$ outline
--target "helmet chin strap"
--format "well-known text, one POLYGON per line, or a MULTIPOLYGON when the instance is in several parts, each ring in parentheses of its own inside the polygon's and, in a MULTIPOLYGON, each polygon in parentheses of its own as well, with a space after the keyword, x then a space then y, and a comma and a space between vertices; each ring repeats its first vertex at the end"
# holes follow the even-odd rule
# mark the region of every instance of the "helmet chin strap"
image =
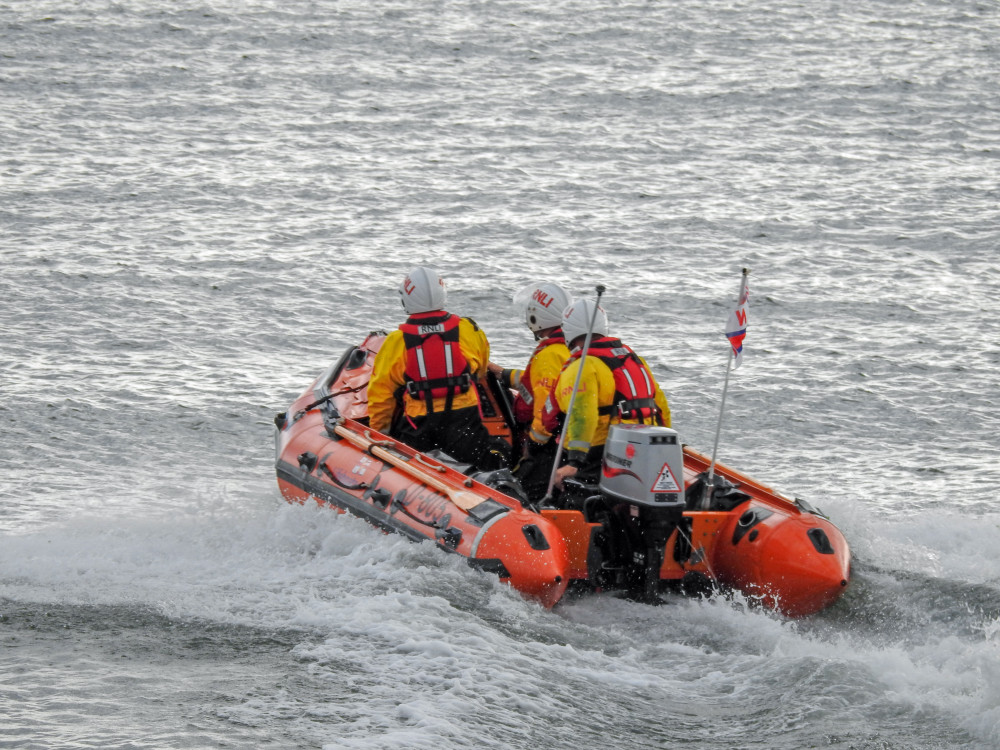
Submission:
POLYGON ((548 337, 552 332, 558 328, 558 326, 555 326, 547 328, 532 332, 535 340, 538 341, 548 337))

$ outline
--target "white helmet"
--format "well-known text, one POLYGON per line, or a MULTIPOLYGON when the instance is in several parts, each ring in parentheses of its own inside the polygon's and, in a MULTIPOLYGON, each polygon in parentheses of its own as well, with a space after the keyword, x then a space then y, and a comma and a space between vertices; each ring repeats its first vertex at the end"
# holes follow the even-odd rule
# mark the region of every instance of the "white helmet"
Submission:
POLYGON ((540 331, 561 326, 563 310, 571 303, 568 294, 557 284, 549 282, 535 282, 520 290, 514 297, 514 303, 519 312, 523 312, 526 324, 531 331, 536 333, 540 331))
POLYGON ((433 270, 427 267, 418 266, 411 270, 399 287, 399 292, 404 310, 409 315, 431 311, 444 309, 446 302, 446 292, 444 280, 433 270))
POLYGON ((562 326, 565 339, 568 344, 578 337, 585 336, 590 328, 591 319, 593 316, 593 336, 606 336, 609 330, 607 316, 604 310, 593 301, 588 299, 581 299, 575 301, 565 309, 562 318, 562 326), (596 317, 594 315, 596 305, 596 317))

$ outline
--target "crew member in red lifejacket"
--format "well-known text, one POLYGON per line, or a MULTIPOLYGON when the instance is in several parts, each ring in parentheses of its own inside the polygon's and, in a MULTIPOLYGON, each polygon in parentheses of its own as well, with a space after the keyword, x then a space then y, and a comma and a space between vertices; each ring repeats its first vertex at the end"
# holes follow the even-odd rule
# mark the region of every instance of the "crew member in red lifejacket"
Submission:
POLYGON ((501 468, 507 464, 507 457, 482 422, 476 380, 485 374, 489 356, 489 344, 486 336, 471 319, 460 317, 445 311, 446 293, 444 282, 434 270, 418 266, 412 270, 398 289, 407 320, 387 336, 375 358, 368 390, 369 423, 372 428, 396 438, 423 452, 439 449, 458 461, 472 464, 482 470, 501 468))
POLYGON ((526 324, 538 343, 524 370, 505 369, 490 361, 488 367, 506 387, 517 390, 514 402, 515 417, 523 435, 523 454, 514 471, 529 499, 537 501, 543 497, 547 488, 556 451, 556 442, 544 425, 542 417, 544 405, 549 392, 556 383, 563 366, 569 355, 562 329, 562 313, 571 301, 568 295, 558 284, 548 282, 530 284, 515 295, 515 305, 522 309, 526 324))
POLYGON ((640 423, 671 427, 670 406, 645 361, 618 339, 608 336, 608 321, 605 311, 599 306, 594 316, 595 301, 579 299, 564 310, 562 327, 572 353, 546 403, 543 416, 547 429, 554 433, 559 431, 562 417, 567 419, 563 460, 555 475, 557 488, 567 478, 579 475, 580 479, 592 482, 598 480, 604 447, 610 425, 620 423, 640 423), (582 348, 592 316, 594 328, 587 356, 582 358, 582 348), (583 370, 571 413, 565 417, 582 361, 583 370))

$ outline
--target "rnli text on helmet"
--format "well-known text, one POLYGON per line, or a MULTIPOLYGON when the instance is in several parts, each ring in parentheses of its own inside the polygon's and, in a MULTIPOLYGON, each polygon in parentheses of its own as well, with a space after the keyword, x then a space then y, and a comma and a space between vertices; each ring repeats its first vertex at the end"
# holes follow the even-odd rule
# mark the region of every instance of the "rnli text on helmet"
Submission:
POLYGON ((544 308, 549 308, 554 300, 554 297, 547 294, 540 288, 535 290, 532 298, 544 308))

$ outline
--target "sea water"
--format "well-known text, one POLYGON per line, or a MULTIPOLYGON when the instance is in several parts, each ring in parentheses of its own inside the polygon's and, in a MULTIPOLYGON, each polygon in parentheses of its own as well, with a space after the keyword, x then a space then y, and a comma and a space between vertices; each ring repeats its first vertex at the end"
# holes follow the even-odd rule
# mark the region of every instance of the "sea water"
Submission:
POLYGON ((263 1, 14 3, 0 3, 0 535, 0 748, 738 748, 971 749, 1000 747, 1000 368, 998 234, 1000 219, 1000 9, 994 2, 590 2, 263 1), (712 450, 729 353, 723 331, 744 267, 750 268, 750 323, 743 365, 729 376, 718 459, 823 510, 844 532, 854 550, 853 582, 837 605, 806 620, 786 620, 737 597, 677 600, 658 608, 598 595, 543 609, 430 545, 407 542, 325 509, 286 505, 275 486, 272 419, 348 346, 402 321, 396 286, 414 264, 434 265, 447 279, 450 309, 478 321, 503 366, 522 366, 534 344, 509 300, 527 282, 544 277, 591 298, 601 283, 612 330, 647 359, 670 400, 675 429, 697 450, 712 450))

